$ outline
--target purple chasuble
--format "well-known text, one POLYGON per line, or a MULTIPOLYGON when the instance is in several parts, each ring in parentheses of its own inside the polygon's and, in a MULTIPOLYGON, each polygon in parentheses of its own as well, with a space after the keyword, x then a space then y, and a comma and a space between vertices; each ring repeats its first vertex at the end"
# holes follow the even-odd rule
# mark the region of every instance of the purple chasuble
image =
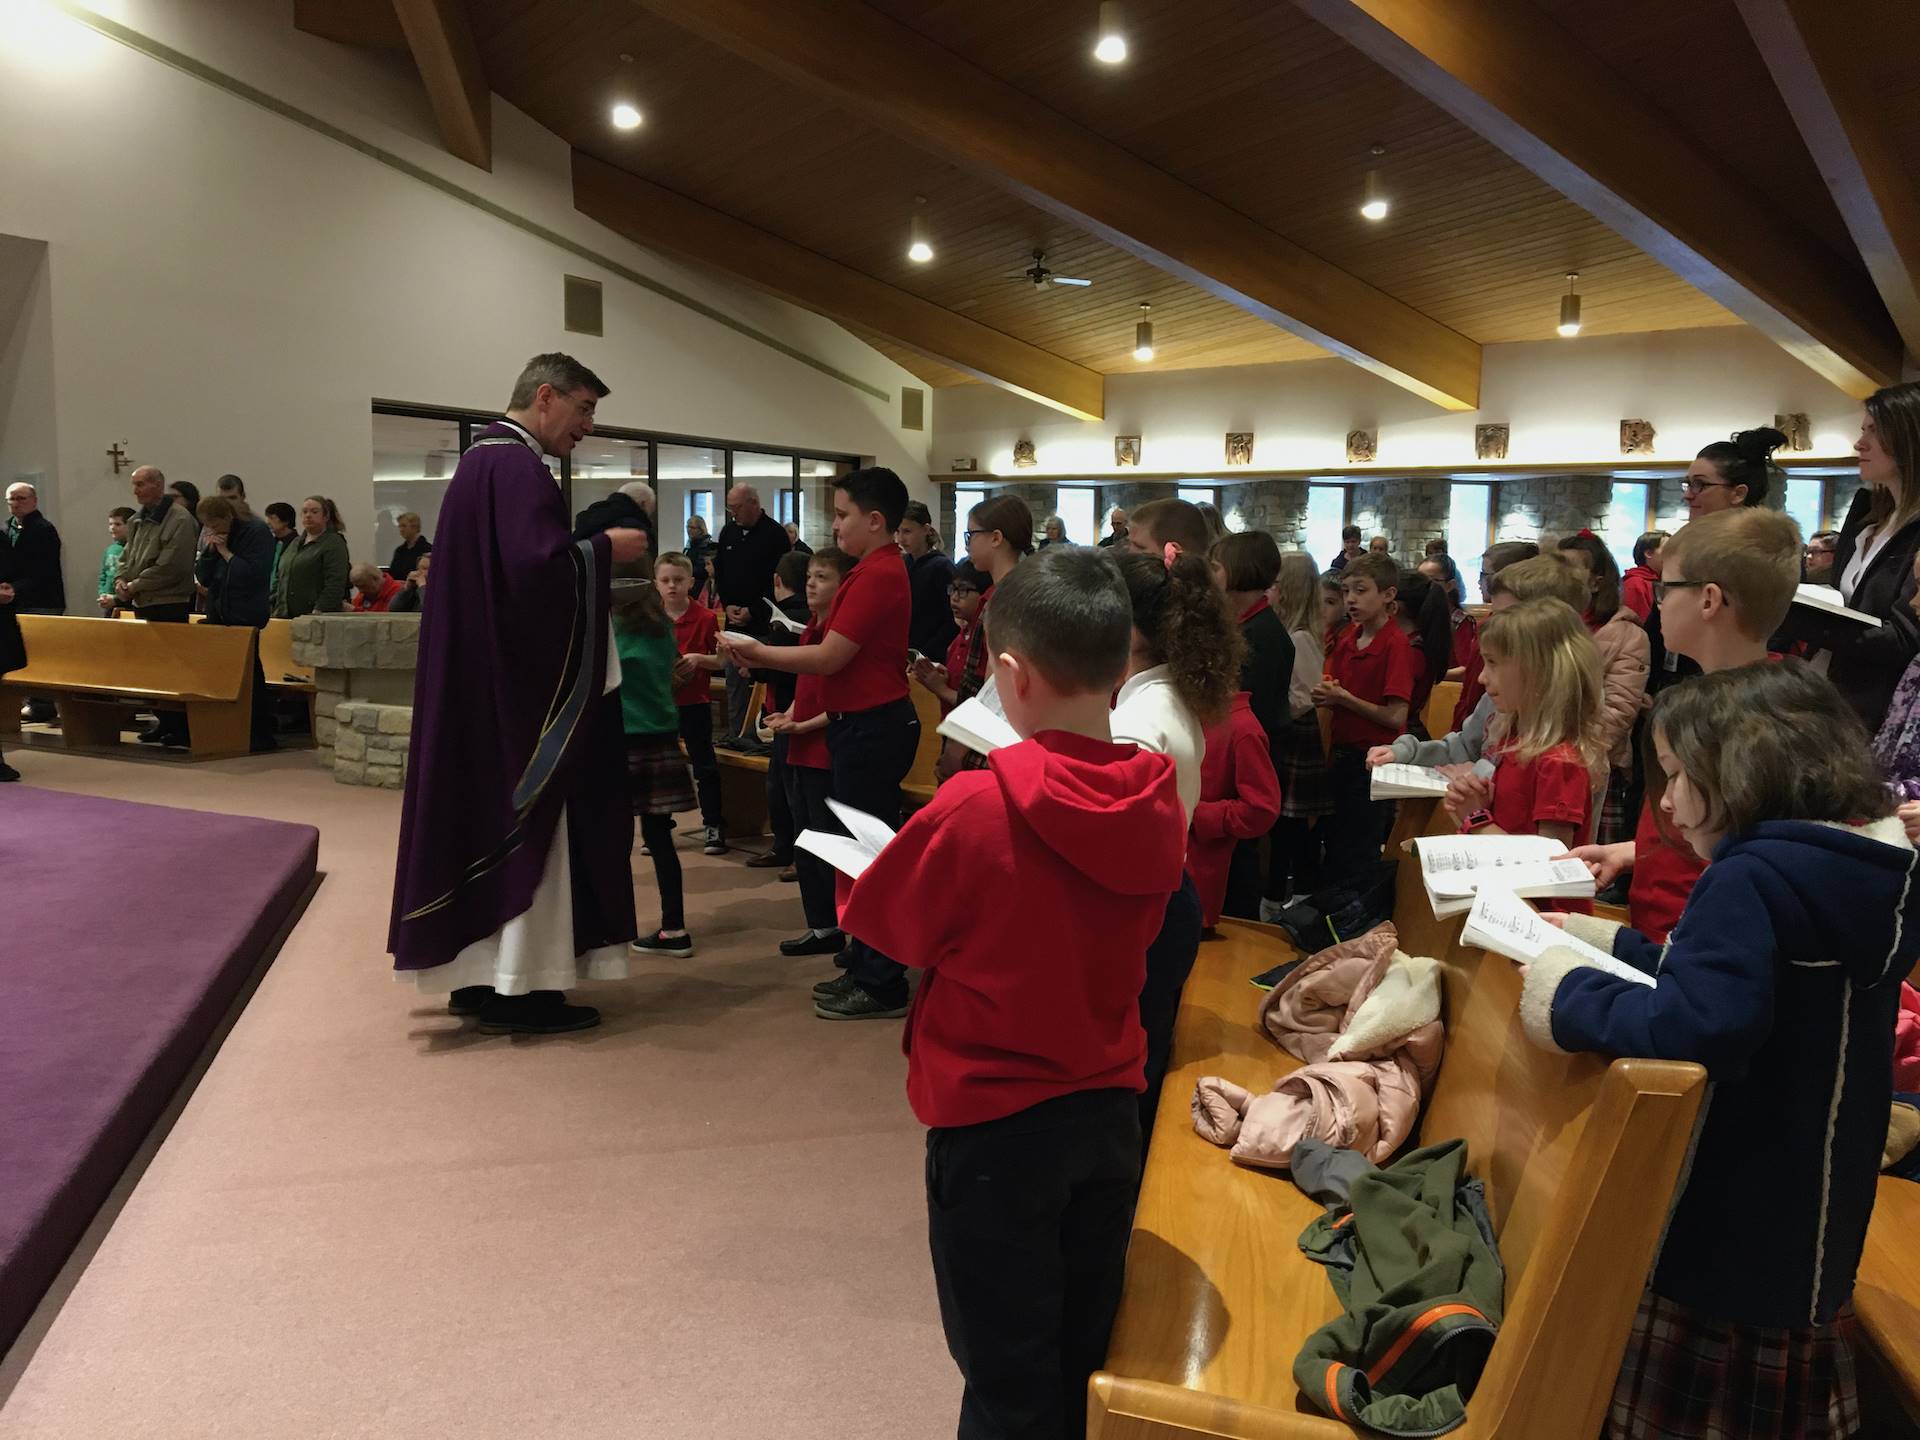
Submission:
POLYGON ((412 725, 388 947, 402 972, 438 967, 529 909, 559 823, 568 824, 576 953, 631 940, 637 933, 630 872, 633 822, 625 796, 624 740, 619 695, 604 693, 608 666, 610 544, 604 534, 574 543, 560 491, 546 465, 515 428, 498 421, 481 431, 459 461, 436 525, 433 582, 422 609, 412 725))

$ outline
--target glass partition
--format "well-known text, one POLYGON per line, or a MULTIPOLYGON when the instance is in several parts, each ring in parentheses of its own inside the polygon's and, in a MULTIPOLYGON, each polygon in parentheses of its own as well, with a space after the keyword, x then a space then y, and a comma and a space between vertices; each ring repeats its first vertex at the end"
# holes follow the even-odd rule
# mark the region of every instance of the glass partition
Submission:
POLYGON ((462 451, 462 427, 458 421, 390 415, 373 416, 373 496, 374 530, 369 549, 353 546, 354 553, 384 563, 401 543, 397 517, 408 512, 420 515, 423 535, 431 541, 436 529, 441 503, 462 451))

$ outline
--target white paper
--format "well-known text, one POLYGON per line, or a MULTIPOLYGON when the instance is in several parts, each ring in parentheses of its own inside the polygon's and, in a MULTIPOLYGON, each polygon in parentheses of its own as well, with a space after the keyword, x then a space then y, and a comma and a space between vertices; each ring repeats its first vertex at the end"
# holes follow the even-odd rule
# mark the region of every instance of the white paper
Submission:
POLYGON ((721 632, 718 640, 731 644, 754 644, 758 642, 756 637, 744 633, 729 630, 721 632))
POLYGON ((1389 763, 1375 767, 1370 776, 1370 800, 1443 796, 1448 788, 1448 779, 1436 769, 1409 764, 1389 763))
POLYGON ((853 838, 876 854, 894 838, 896 832, 885 822, 870 814, 836 800, 827 801, 830 810, 846 827, 853 838))
POLYGON ((1547 921, 1515 894, 1490 888, 1478 893, 1461 933, 1462 942, 1502 955, 1519 963, 1531 963, 1551 947, 1560 946, 1573 951, 1594 968, 1631 983, 1652 986, 1656 978, 1621 961, 1547 921))
POLYGON ((945 717, 936 729, 938 733, 980 754, 989 754, 996 749, 1020 743, 1020 736, 1002 716, 975 698, 964 701, 945 717))
POLYGON ((1565 845, 1546 837, 1527 835, 1481 835, 1420 836, 1413 842, 1425 877, 1456 873, 1482 872, 1514 865, 1538 863, 1565 852, 1565 845))
POLYGON ((860 876, 894 837, 894 830, 878 818, 837 801, 828 800, 829 809, 848 828, 849 836, 807 829, 796 836, 795 844, 852 878, 860 876))
POLYGON ((1846 607, 1837 590, 1829 586, 1802 584, 1796 590, 1792 603, 1808 606, 1833 616, 1858 622, 1877 628, 1883 623, 1874 616, 1846 607))
POLYGON ((782 613, 775 611, 771 617, 774 624, 788 631, 796 634, 803 633, 806 628, 804 624, 793 620, 782 613))

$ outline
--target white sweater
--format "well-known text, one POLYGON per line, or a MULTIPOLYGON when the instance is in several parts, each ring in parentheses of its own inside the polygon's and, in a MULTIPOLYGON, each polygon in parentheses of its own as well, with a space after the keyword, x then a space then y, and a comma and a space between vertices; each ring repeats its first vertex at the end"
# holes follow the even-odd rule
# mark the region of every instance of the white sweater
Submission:
POLYGON ((1135 743, 1147 750, 1169 756, 1175 763, 1177 788, 1189 824, 1201 793, 1201 769, 1205 746, 1204 730, 1179 695, 1167 666, 1161 665, 1137 673, 1122 686, 1109 720, 1114 741, 1135 743))

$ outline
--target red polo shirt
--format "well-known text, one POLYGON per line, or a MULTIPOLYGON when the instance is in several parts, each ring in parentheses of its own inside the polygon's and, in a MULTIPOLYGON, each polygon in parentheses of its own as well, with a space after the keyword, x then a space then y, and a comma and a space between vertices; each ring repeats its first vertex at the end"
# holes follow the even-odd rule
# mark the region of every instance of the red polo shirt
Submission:
POLYGON ((821 701, 828 713, 863 712, 907 697, 908 632, 911 615, 911 591, 904 558, 897 544, 889 542, 864 555, 839 586, 826 618, 825 631, 845 636, 860 648, 837 674, 821 677, 821 701))
MULTIPOLYGON (((698 601, 691 601, 688 610, 674 622, 677 650, 680 655, 707 655, 715 652, 718 629, 716 614, 698 601)), ((677 706, 703 705, 711 703, 710 672, 696 669, 693 674, 675 693, 675 702, 677 706)))
MULTIPOLYGON (((1420 657, 1399 627, 1389 618, 1363 649, 1358 644, 1361 634, 1359 625, 1349 625, 1339 636, 1327 659, 1326 673, 1357 698, 1378 706, 1398 699, 1409 702, 1409 723, 1413 717, 1410 703, 1415 692, 1420 657)), ((1343 706, 1332 711, 1332 745, 1363 747, 1391 744, 1401 730, 1369 721, 1343 706)))
MULTIPOLYGON (((823 727, 806 733, 790 733, 787 744, 786 763, 790 766, 823 770, 831 769, 825 731, 823 727)), ((796 722, 812 718, 825 713, 820 698, 822 677, 814 674, 798 674, 791 714, 796 722)), ((800 645, 818 644, 822 633, 822 620, 814 617, 796 643, 800 645)))

